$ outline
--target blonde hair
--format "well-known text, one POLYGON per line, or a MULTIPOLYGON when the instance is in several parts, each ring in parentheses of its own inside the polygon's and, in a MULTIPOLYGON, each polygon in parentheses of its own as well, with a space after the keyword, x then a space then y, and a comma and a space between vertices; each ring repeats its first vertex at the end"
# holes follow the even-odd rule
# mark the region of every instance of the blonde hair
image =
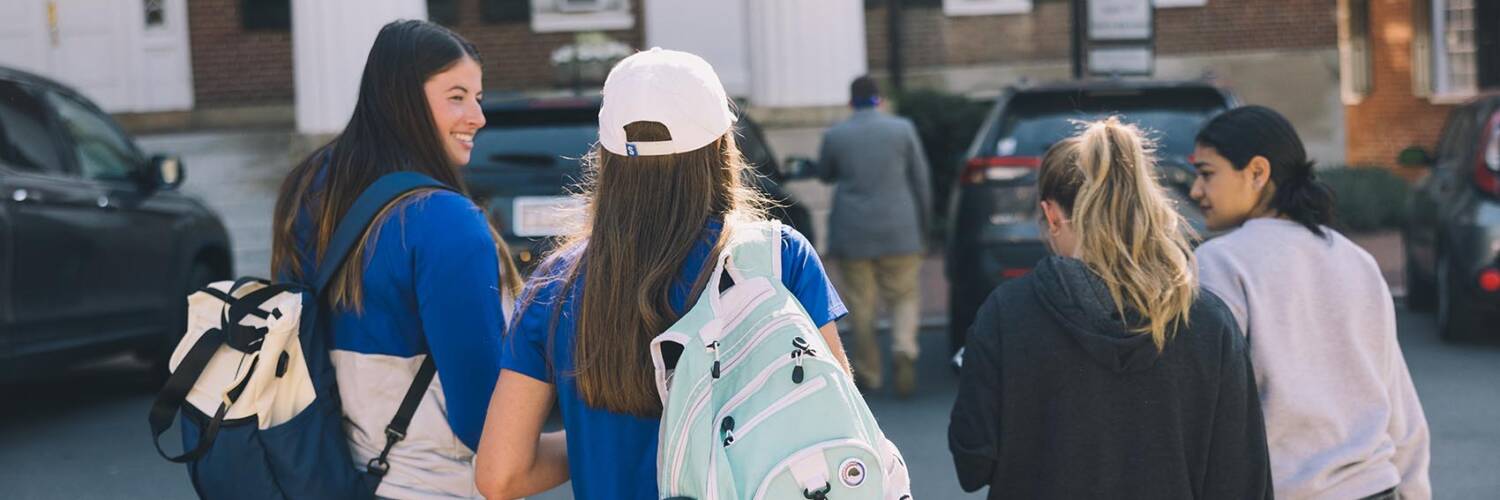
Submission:
POLYGON ((1179 325, 1185 325, 1198 292, 1197 268, 1190 241, 1197 236, 1176 210, 1155 177, 1154 145, 1138 128, 1113 117, 1085 124, 1080 133, 1053 146, 1044 157, 1039 176, 1040 199, 1058 202, 1067 213, 1078 235, 1077 257, 1103 280, 1122 318, 1130 318, 1126 310, 1139 314, 1141 324, 1127 326, 1137 333, 1150 334, 1158 351, 1163 350, 1179 325))

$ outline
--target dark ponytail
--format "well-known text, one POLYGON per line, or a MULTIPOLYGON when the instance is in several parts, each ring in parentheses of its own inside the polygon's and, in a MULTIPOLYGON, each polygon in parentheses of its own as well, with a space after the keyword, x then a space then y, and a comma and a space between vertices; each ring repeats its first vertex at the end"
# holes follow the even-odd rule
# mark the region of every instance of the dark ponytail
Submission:
POLYGON ((1278 213, 1302 225, 1319 236, 1326 236, 1321 226, 1331 224, 1334 219, 1334 194, 1330 187, 1318 180, 1314 172, 1314 163, 1308 159, 1304 146, 1290 122, 1278 112, 1264 106, 1244 106, 1227 111, 1210 120, 1197 135, 1195 142, 1202 146, 1211 147, 1230 162, 1236 170, 1243 170, 1255 156, 1264 157, 1270 165, 1272 181, 1276 191, 1270 202, 1270 207, 1278 213))

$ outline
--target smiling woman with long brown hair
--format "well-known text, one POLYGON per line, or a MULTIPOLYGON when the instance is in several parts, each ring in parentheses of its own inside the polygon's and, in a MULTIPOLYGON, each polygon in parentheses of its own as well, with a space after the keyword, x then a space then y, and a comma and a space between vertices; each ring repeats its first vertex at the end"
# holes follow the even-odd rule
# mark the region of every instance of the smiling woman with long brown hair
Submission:
POLYGON ((337 312, 328 321, 333 335, 331 355, 354 463, 362 468, 388 444, 385 429, 426 357, 436 365, 436 375, 411 419, 405 438, 392 444, 388 470, 376 493, 385 498, 474 497, 472 458, 500 365, 499 343, 508 306, 520 284, 513 265, 480 210, 464 194, 459 168, 468 163, 474 134, 485 122, 480 108, 482 64, 474 46, 444 27, 421 21, 397 21, 382 27, 368 55, 355 110, 345 130, 297 166, 284 181, 275 210, 272 267, 279 281, 306 283, 319 274, 318 266, 337 225, 365 189, 390 172, 416 172, 439 181, 453 190, 419 190, 386 206, 351 253, 324 295, 337 312))

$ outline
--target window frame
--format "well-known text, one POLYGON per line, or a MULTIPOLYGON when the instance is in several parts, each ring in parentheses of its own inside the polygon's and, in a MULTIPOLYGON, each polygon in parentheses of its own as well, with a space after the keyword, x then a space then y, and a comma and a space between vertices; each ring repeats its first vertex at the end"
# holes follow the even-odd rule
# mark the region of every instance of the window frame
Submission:
POLYGON ((634 29, 637 23, 636 16, 629 0, 604 0, 613 4, 594 11, 567 11, 562 8, 559 0, 529 0, 531 7, 530 25, 534 33, 564 32, 616 31, 634 29))
MULTIPOLYGON (((1448 47, 1448 0, 1430 0, 1429 23, 1428 27, 1431 64, 1424 69, 1430 71, 1430 84, 1429 101, 1436 104, 1461 104, 1478 95, 1478 64, 1483 63, 1477 59, 1478 55, 1476 51, 1476 71, 1472 88, 1455 87, 1451 80, 1448 47)), ((1470 8, 1477 13, 1477 4, 1471 3, 1470 8)))
POLYGON ((942 8, 945 15, 951 17, 1026 14, 1032 12, 1034 8, 1034 0, 942 0, 942 8))
POLYGON ((1172 8, 1195 7, 1204 7, 1208 5, 1208 0, 1153 0, 1153 7, 1158 8, 1172 8))
POLYGON ((1370 49, 1370 6, 1371 0, 1338 0, 1338 47, 1340 62, 1340 92, 1343 103, 1347 105, 1357 105, 1369 94, 1373 87, 1373 55, 1370 49))

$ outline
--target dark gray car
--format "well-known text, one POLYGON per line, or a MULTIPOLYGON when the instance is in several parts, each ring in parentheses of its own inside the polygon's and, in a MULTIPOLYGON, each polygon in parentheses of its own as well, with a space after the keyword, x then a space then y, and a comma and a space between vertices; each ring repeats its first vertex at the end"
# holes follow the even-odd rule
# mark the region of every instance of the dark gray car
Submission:
POLYGON ((177 191, 184 178, 183 164, 174 157, 146 157, 110 117, 72 89, 35 75, 0 67, 0 223, 0 380, 109 353, 133 350, 161 364, 185 329, 187 293, 212 280, 229 277, 232 269, 228 238, 220 219, 198 200, 177 191))
POLYGON ((950 288, 950 346, 955 352, 963 345, 965 333, 980 306, 993 289, 1005 281, 1025 275, 1048 252, 1038 225, 1037 172, 1042 156, 1051 145, 1075 133, 1078 120, 1097 120, 1114 114, 1145 129, 1157 142, 1158 176, 1194 228, 1203 232, 1202 213, 1187 197, 1196 174, 1188 160, 1196 133, 1208 118, 1236 104, 1233 95, 1207 82, 1109 81, 1070 82, 1007 90, 998 100, 967 153, 949 200, 946 267, 950 288))
MULTIPOLYGON (((470 194, 485 207, 522 268, 529 269, 549 250, 557 236, 566 234, 570 211, 577 208, 577 200, 570 196, 585 173, 580 160, 598 139, 598 116, 601 100, 598 96, 541 98, 492 98, 483 103, 487 125, 477 133, 471 162, 464 170, 470 194)), ((754 121, 742 115, 736 125, 737 145, 745 159, 760 174, 749 180, 779 204, 770 210, 770 215, 799 230, 812 242, 813 235, 809 212, 779 186, 781 182, 810 175, 813 170, 806 159, 789 160, 784 169, 754 121)))
POLYGON ((1500 333, 1494 321, 1500 313, 1500 93, 1476 99, 1450 112, 1435 154, 1419 148, 1404 150, 1398 162, 1432 170, 1413 190, 1403 237, 1405 243, 1408 303, 1416 308, 1435 308, 1441 336, 1448 340, 1462 340, 1500 333))

